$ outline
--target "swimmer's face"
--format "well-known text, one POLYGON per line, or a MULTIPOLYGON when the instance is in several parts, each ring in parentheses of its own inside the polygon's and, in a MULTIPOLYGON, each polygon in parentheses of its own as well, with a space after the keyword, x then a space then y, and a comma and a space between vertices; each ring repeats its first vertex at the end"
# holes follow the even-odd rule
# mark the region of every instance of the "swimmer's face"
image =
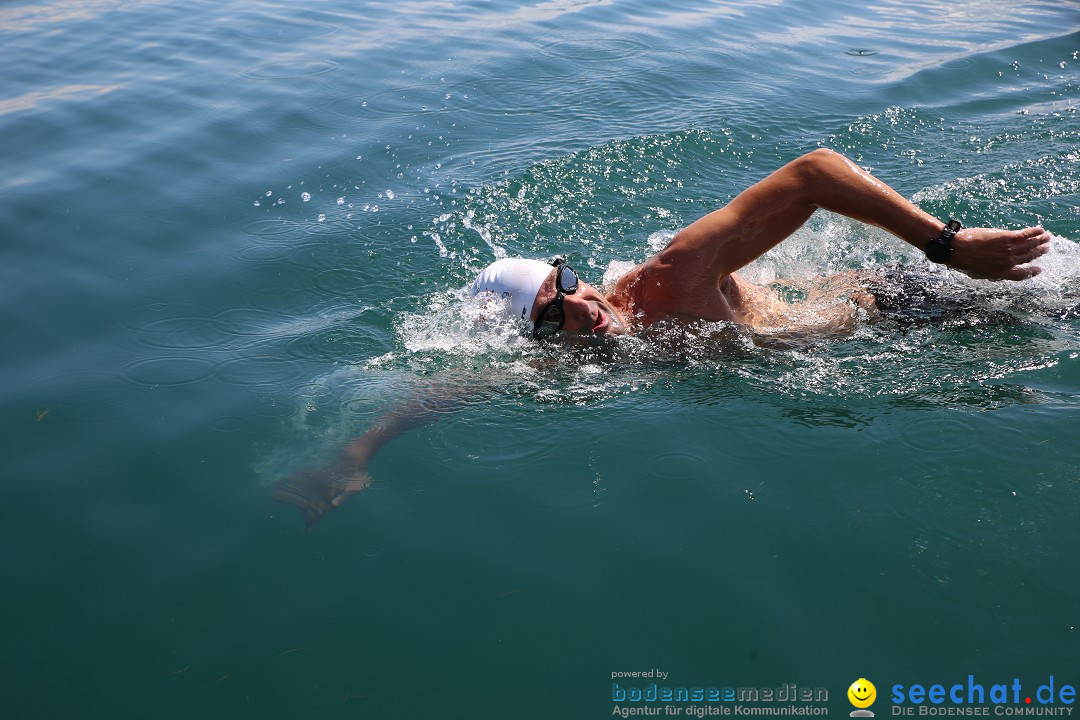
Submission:
POLYGON ((857 708, 866 708, 873 704, 876 697, 876 688, 872 683, 864 678, 860 678, 851 685, 848 690, 849 701, 857 708))
MULTIPOLYGON (((626 333, 625 324, 621 316, 598 290, 579 280, 578 289, 571 294, 564 295, 562 307, 565 319, 560 333, 571 335, 583 335, 600 336, 626 333)), ((556 278, 556 271, 554 268, 539 290, 535 299, 531 319, 535 324, 541 312, 557 297, 556 278)))

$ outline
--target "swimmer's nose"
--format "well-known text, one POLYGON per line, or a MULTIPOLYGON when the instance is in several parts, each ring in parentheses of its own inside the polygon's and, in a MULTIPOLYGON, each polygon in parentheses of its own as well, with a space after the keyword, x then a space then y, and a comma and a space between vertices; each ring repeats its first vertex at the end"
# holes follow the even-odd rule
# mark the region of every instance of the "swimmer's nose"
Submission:
POLYGON ((593 312, 590 303, 582 297, 576 294, 565 296, 563 307, 569 321, 576 326, 584 324, 588 324, 590 330, 593 312))

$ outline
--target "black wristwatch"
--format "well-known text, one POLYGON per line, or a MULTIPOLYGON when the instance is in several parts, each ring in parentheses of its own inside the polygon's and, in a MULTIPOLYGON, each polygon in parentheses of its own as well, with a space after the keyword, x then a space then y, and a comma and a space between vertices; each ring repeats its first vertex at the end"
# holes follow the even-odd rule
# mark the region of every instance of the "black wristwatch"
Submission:
POLYGON ((962 224, 951 217, 939 235, 929 241, 924 251, 928 259, 933 262, 943 264, 947 263, 951 257, 952 253, 952 241, 956 234, 962 229, 962 224))

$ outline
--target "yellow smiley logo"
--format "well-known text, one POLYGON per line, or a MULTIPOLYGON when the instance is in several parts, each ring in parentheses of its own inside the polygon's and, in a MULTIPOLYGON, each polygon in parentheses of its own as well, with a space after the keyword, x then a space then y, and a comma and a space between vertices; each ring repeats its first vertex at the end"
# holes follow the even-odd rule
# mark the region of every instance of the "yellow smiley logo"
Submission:
POLYGON ((860 678, 851 685, 848 690, 848 697, 853 706, 857 708, 864 709, 873 704, 876 698, 876 688, 872 683, 864 678, 860 678))

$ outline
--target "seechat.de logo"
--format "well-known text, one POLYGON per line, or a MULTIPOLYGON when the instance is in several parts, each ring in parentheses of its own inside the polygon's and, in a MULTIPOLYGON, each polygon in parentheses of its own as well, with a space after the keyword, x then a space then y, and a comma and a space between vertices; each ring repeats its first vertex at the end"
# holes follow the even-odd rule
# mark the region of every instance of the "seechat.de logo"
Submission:
POLYGON ((864 678, 858 678, 848 689, 847 695, 850 702, 857 709, 850 713, 850 717, 857 717, 861 718, 870 717, 874 717, 874 713, 868 709, 874 702, 876 698, 876 688, 871 682, 864 678))

